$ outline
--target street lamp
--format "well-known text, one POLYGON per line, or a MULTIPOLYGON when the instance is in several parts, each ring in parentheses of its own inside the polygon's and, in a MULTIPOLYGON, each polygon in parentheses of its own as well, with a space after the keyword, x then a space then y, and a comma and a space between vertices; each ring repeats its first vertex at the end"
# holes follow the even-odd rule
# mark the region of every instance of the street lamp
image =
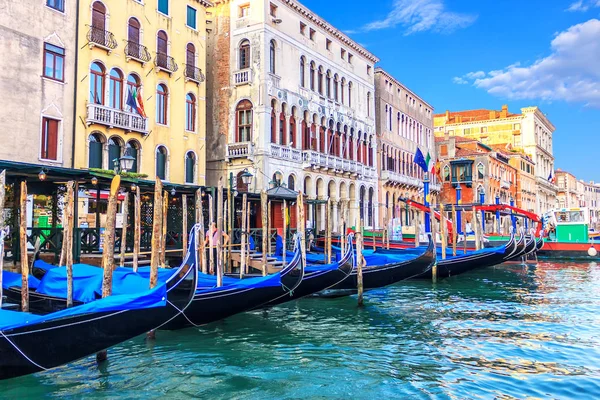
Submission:
POLYGON ((241 175, 241 178, 244 185, 249 186, 251 186, 250 185, 252 181, 253 175, 249 172, 247 168, 246 168, 241 175))
POLYGON ((135 158, 129 154, 129 150, 127 150, 125 154, 121 157, 113 160, 115 173, 126 172, 132 169, 135 161, 135 158))
POLYGON ((39 173, 38 176, 39 180, 41 181, 45 181, 46 177, 47 177, 47 175, 44 169, 42 168, 39 173))

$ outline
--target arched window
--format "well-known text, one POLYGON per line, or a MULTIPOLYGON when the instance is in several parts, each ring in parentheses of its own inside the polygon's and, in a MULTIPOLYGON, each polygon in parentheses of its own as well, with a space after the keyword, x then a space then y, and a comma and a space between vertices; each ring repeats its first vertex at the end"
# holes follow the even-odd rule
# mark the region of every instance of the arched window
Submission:
POLYGON ((341 95, 341 103, 344 104, 345 104, 345 98, 346 82, 345 78, 342 78, 341 83, 340 93, 341 95))
POLYGON ((292 108, 292 113, 289 120, 289 126, 287 143, 291 145, 293 144, 295 140, 296 130, 296 121, 294 116, 295 112, 295 108, 292 108))
POLYGON ((335 101, 338 101, 339 95, 339 77, 336 73, 334 77, 333 96, 335 101))
POLYGON ((352 92, 353 86, 352 82, 349 82, 348 85, 348 106, 351 107, 352 107, 352 92))
POLYGON ((374 198, 374 192, 373 188, 369 188, 368 217, 368 225, 370 226, 374 226, 374 198))
POLYGON ((104 103, 105 70, 104 66, 98 62, 94 62, 91 66, 90 71, 90 103, 103 105, 104 103))
POLYGON ((285 108, 283 104, 282 107, 279 117, 279 135, 277 143, 282 144, 280 145, 285 145, 287 144, 286 139, 287 141, 286 128, 286 123, 285 108))
MULTIPOLYGON (((366 195, 366 191, 364 186, 360 188, 360 192, 359 199, 360 199, 359 204, 360 211, 359 215, 362 221, 363 220, 364 222, 365 215, 364 210, 365 204, 366 198, 365 200, 366 195)), ((361 226, 363 225, 362 223, 361 226)))
POLYGON ((156 103, 156 123, 163 125, 167 125, 168 119, 167 121, 168 105, 168 90, 165 84, 160 84, 157 86, 156 103))
POLYGON ((122 148, 120 139, 113 137, 108 140, 108 160, 109 168, 111 169, 115 167, 115 159, 117 164, 118 165, 122 152, 122 148))
POLYGON ((310 65, 310 89, 314 91, 315 91, 315 82, 316 66, 314 62, 311 62, 310 65))
POLYGON ((301 87, 305 87, 305 68, 306 60, 304 56, 303 55, 300 59, 300 85, 301 87))
POLYGON ((246 69, 250 67, 250 44, 249 40, 244 40, 240 43, 239 52, 239 69, 246 69))
POLYGON ((156 151, 156 176, 162 180, 166 180, 167 165, 168 153, 166 147, 162 146, 159 146, 156 151))
POLYGON ((126 147, 127 154, 134 158, 134 161, 131 169, 129 172, 137 173, 139 170, 139 154, 140 146, 138 142, 137 141, 129 140, 131 141, 127 142, 126 147))
POLYGON ((271 123, 271 143, 277 143, 277 118, 275 108, 276 104, 274 100, 272 102, 271 123))
POLYGON ((194 74, 195 62, 195 55, 196 57, 195 47, 192 43, 188 43, 186 47, 186 66, 189 70, 187 76, 195 76, 194 74))
POLYGON ((301 127, 302 133, 302 149, 307 151, 310 147, 311 137, 310 132, 310 128, 305 115, 305 117, 302 121, 301 127))
POLYGON ((188 183, 193 184, 195 180, 194 180, 196 164, 196 158, 195 154, 191 151, 190 151, 186 153, 185 164, 185 183, 188 183))
POLYGON ((117 69, 113 68, 110 72, 109 98, 109 107, 119 110, 123 108, 123 77, 122 72, 117 69))
POLYGON ((291 190, 295 190, 295 179, 293 175, 289 175, 288 179, 287 188, 291 190))
POLYGON ((196 97, 191 93, 186 94, 186 131, 196 132, 196 97))
POLYGON ((445 165, 443 169, 443 178, 444 182, 450 182, 450 169, 448 165, 445 165))
POLYGON ((252 124, 253 114, 252 103, 248 100, 243 100, 238 103, 236 108, 237 120, 237 133, 236 142, 250 142, 252 137, 252 124))
POLYGON ((274 40, 271 40, 270 44, 269 71, 270 73, 275 74, 276 72, 276 63, 275 59, 276 55, 276 44, 274 40))
POLYGON ((168 67, 168 37, 165 31, 161 30, 157 32, 157 53, 156 60, 157 66, 167 69, 168 67))
POLYGON ((476 177, 480 180, 483 180, 484 178, 484 165, 481 163, 480 162, 477 166, 477 172, 478 176, 476 177))
POLYGON ((106 7, 99 1, 93 2, 92 11, 92 27, 93 43, 104 43, 105 41, 106 19, 106 7), (94 40, 98 38, 98 41, 94 40))
MULTIPOLYGON (((141 27, 140 22, 135 18, 133 17, 128 20, 128 40, 130 44, 134 45, 129 50, 129 55, 136 55, 131 52, 139 50, 139 45, 141 41, 140 33, 141 27)), ((139 53, 138 56, 139 58, 139 53)))
POLYGON ((88 167, 93 168, 102 169, 103 165, 103 137, 98 133, 94 133, 89 136, 89 148, 88 167))
POLYGON ((323 94, 324 74, 323 68, 321 65, 318 70, 318 91, 322 96, 323 94))
POLYGON ((329 69, 326 74, 326 96, 327 98, 331 98, 332 97, 331 92, 331 81, 332 79, 331 72, 329 69))

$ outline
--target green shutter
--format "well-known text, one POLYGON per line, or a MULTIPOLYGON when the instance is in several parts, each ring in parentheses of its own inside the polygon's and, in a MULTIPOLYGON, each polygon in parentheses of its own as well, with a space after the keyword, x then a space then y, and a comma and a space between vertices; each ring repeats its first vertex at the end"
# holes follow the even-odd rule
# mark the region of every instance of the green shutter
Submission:
POLYGON ((166 15, 169 15, 169 0, 158 0, 158 11, 166 15))
POLYGON ((186 157, 186 183, 193 183, 194 181, 194 172, 195 162, 194 158, 190 157, 186 157))
POLYGON ((119 162, 118 160, 121 156, 121 150, 120 146, 111 144, 108 147, 109 165, 109 169, 113 169, 115 165, 114 161, 116 158, 118 163, 119 162))
POLYGON ((129 147, 129 153, 134 159, 135 160, 131 169, 130 172, 135 173, 139 172, 138 171, 138 150, 135 148, 131 147, 130 149, 129 147))
POLYGON ((189 6, 187 8, 187 25, 192 28, 195 29, 196 29, 196 9, 193 8, 189 6))
POLYGON ((102 169, 102 143, 98 142, 90 142, 89 151, 89 168, 97 168, 102 169))
POLYGON ((157 152, 156 161, 156 174, 159 178, 164 180, 165 179, 166 155, 160 152, 157 152))

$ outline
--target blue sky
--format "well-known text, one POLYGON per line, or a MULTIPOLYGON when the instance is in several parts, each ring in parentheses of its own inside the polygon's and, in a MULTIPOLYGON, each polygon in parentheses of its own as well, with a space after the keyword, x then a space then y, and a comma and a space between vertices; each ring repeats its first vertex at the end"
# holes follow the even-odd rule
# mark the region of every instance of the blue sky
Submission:
POLYGON ((304 4, 367 48, 381 59, 380 65, 435 107, 436 114, 451 110, 482 108, 500 108, 502 104, 509 104, 509 111, 518 112, 521 107, 538 105, 556 127, 554 138, 555 167, 570 171, 580 179, 600 181, 600 0, 514 0, 492 1, 470 0, 379 0, 367 2, 356 0, 303 0, 304 4))

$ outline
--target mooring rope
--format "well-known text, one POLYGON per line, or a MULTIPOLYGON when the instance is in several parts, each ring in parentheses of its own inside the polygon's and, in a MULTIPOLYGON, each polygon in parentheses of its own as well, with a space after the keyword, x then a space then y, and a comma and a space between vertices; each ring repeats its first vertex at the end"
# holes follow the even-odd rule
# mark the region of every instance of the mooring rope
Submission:
POLYGON ((48 369, 40 365, 35 362, 30 358, 17 346, 5 335, 3 331, 0 331, 0 335, 7 340, 7 342, 11 344, 25 359, 35 366, 41 369, 42 370, 47 371, 48 369))

